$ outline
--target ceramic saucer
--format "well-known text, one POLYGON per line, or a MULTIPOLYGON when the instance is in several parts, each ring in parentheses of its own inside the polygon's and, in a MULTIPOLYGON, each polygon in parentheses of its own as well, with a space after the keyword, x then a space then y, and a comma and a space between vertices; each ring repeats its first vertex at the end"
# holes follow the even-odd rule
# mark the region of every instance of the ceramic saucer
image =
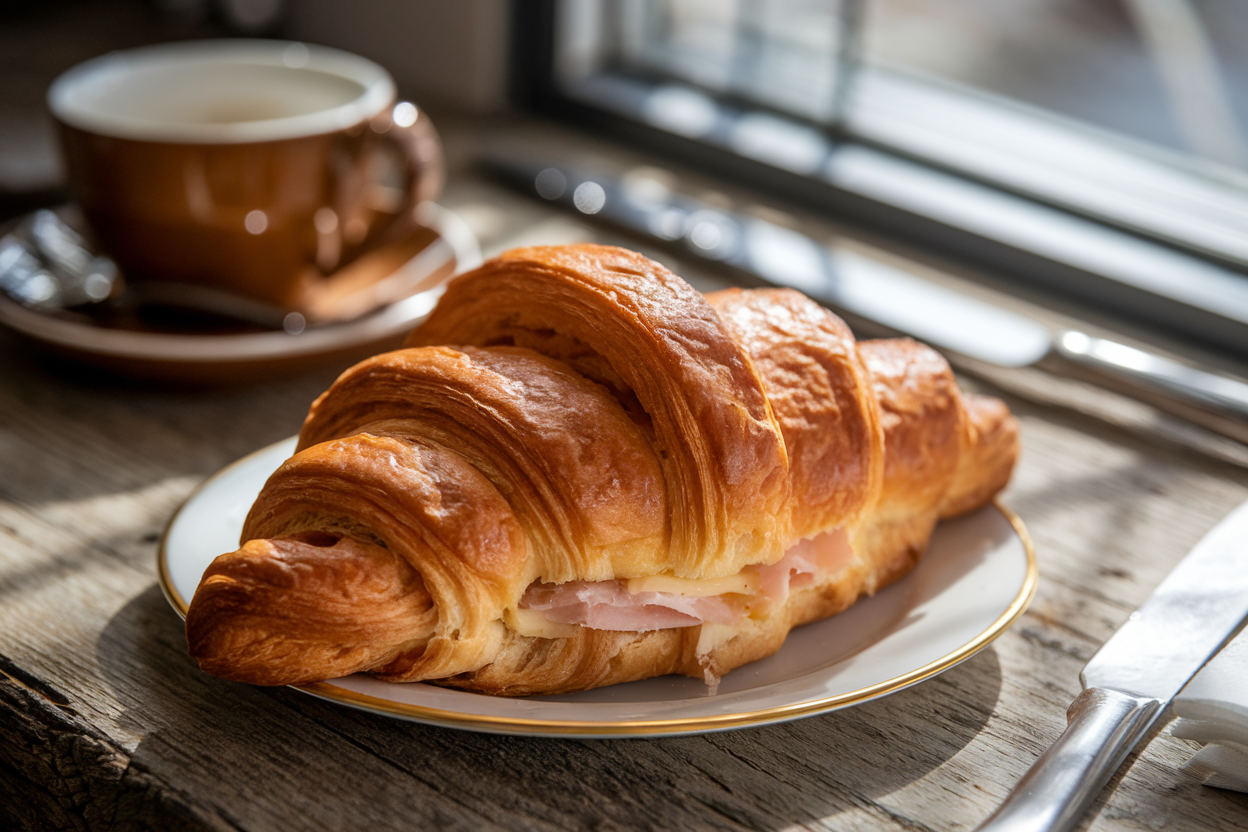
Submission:
POLYGON ((472 230, 449 209, 426 202, 418 213, 422 225, 405 243, 401 268, 384 278, 371 281, 365 289, 384 301, 365 314, 341 322, 308 327, 296 332, 252 326, 233 332, 174 331, 124 319, 105 321, 90 316, 36 310, 23 306, 0 292, 0 322, 51 353, 128 377, 164 382, 220 384, 251 380, 332 363, 344 364, 400 345, 404 337, 432 310, 448 278, 481 263, 480 249, 472 230))

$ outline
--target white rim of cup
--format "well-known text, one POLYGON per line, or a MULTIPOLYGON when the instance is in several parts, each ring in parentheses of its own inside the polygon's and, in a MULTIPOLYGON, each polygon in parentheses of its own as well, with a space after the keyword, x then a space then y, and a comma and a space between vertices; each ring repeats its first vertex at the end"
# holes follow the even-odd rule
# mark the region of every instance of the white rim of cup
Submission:
POLYGON ((68 126, 111 137, 151 142, 227 144, 272 141, 317 135, 350 127, 375 116, 394 101, 396 92, 393 79, 381 66, 366 58, 334 48, 292 41, 240 39, 215 39, 163 44, 110 53, 75 66, 58 77, 48 91, 47 102, 54 116, 68 126), (320 72, 354 81, 365 90, 355 99, 336 107, 283 118, 215 124, 190 124, 142 119, 88 108, 76 99, 90 86, 120 83, 129 74, 173 66, 193 66, 206 63, 285 67, 320 72))

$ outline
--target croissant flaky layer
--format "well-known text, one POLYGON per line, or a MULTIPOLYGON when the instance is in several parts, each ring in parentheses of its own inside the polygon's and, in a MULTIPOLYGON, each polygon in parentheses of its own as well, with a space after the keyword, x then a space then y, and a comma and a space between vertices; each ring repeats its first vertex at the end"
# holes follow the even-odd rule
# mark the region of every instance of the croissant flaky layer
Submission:
POLYGON ((567 692, 671 673, 714 679, 728 670, 777 651, 792 627, 831 615, 905 574, 917 562, 939 519, 979 508, 1007 484, 1018 452, 1017 423, 1000 400, 961 394, 946 362, 933 350, 908 339, 857 343, 843 321, 800 294, 789 290, 731 290, 704 297, 657 263, 624 249, 587 245, 513 250, 452 282, 435 311, 402 348, 349 368, 312 406, 295 454, 271 476, 246 519, 240 549, 215 560, 195 593, 186 622, 191 653, 211 674, 257 684, 297 684, 365 671, 393 681, 427 681, 503 695, 567 692))

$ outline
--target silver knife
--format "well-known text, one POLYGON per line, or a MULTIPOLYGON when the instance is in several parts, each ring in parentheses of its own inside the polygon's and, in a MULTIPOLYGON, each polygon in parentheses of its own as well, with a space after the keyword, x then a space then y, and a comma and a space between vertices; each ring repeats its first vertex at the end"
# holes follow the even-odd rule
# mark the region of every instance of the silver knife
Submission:
POLYGON ((659 179, 643 174, 614 175, 519 159, 511 155, 497 155, 486 159, 487 166, 510 182, 545 199, 650 238, 681 246, 689 253, 730 267, 750 280, 798 289, 859 324, 892 333, 911 335, 942 350, 956 363, 963 358, 1001 367, 1039 367, 1050 372, 1089 380, 1248 444, 1248 384, 1113 341, 1070 330, 1053 334, 1038 321, 931 282, 904 270, 846 248, 825 246, 798 231, 758 218, 728 211, 671 190, 659 179))
POLYGON ((1033 765, 1002 804, 979 828, 979 832, 1060 832, 1072 828, 1134 748, 1149 734, 1176 695, 1213 655, 1231 638, 1248 614, 1248 506, 1245 502, 1209 532, 1169 574, 1154 593, 1098 651, 1081 672, 1083 690, 1068 710, 1068 728, 1033 765))

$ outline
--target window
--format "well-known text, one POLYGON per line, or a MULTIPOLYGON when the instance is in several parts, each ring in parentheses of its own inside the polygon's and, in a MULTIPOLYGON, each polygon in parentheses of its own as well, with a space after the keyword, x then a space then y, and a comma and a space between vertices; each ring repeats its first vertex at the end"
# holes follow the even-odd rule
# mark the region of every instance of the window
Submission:
POLYGON ((607 124, 656 148, 796 200, 994 269, 998 273, 1240 353, 1248 349, 1248 148, 1248 92, 1225 83, 1248 62, 1248 11, 1228 0, 839 0, 550 0, 545 15, 535 15, 521 35, 528 47, 549 52, 534 89, 541 107, 607 124))

